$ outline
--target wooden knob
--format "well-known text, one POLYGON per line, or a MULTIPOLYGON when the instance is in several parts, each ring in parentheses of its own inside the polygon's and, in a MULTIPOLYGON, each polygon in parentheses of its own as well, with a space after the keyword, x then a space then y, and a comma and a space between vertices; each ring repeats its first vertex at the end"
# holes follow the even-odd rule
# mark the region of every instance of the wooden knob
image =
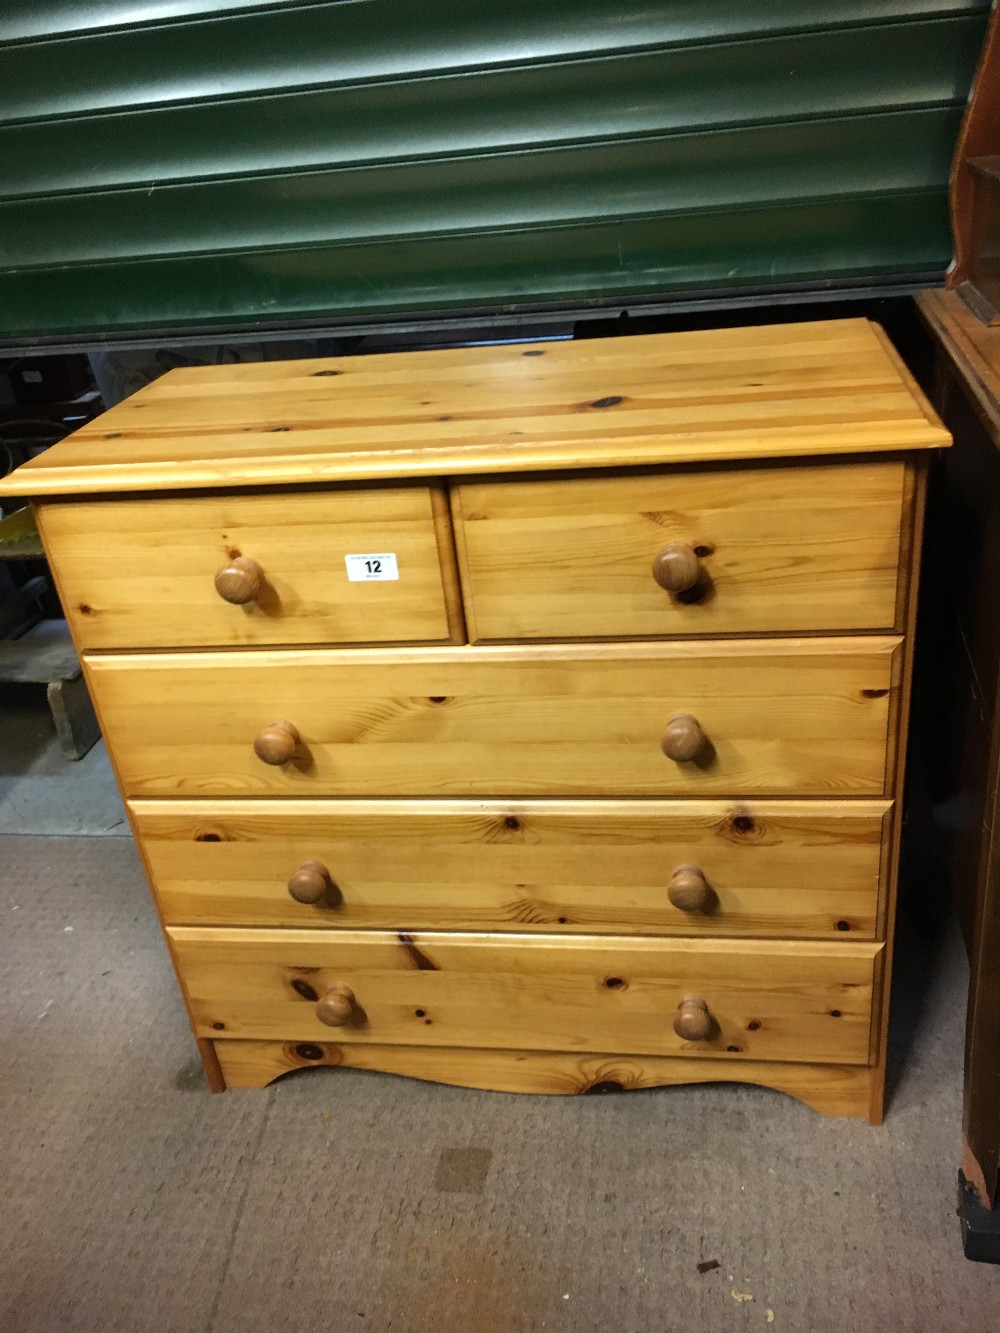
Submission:
POLYGON ((705 1001, 698 996, 686 996, 679 1002, 673 1022, 673 1030, 682 1040, 696 1042, 705 1041, 711 1035, 714 1024, 705 1001))
POLYGON ((679 715, 672 718, 667 724, 661 743, 662 750, 666 756, 678 762, 687 762, 696 758, 704 749, 706 742, 705 735, 696 719, 690 715, 679 715))
POLYGON ((269 765, 278 766, 288 763, 293 757, 300 742, 300 736, 295 726, 289 722, 280 720, 271 723, 260 731, 254 740, 253 745, 256 756, 269 765))
POLYGON ((327 1026, 338 1027, 344 1026, 350 1022, 355 1012, 355 994, 348 986, 333 986, 320 998, 316 1005, 316 1017, 327 1026))
POLYGON ((653 563, 653 576, 658 585, 670 593, 676 594, 687 591, 696 585, 701 575, 701 569, 698 558, 691 546, 681 542, 671 542, 664 546, 657 555, 653 563))
POLYGON ((226 601, 233 604, 244 604, 254 601, 258 596, 263 580, 263 571, 257 562, 247 557, 239 556, 217 571, 214 581, 217 592, 226 601))
POLYGON ((316 905, 324 902, 328 905, 333 905, 330 896, 334 888, 332 878, 326 866, 317 861, 306 861, 292 874, 288 881, 288 892, 295 901, 305 905, 316 905))
POLYGON ((674 869, 668 887, 668 898, 673 906, 687 913, 704 912, 711 903, 713 898, 712 890, 701 869, 693 865, 681 865, 674 869))

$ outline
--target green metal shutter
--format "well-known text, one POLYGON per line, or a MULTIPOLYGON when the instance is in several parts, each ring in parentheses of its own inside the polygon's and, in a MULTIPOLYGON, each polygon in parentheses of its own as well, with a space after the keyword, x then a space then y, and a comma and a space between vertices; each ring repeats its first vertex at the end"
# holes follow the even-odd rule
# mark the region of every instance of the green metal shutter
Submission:
POLYGON ((770 290, 942 274, 951 253, 945 200, 950 158, 985 25, 989 0, 390 0, 252 3, 224 0, 5 0, 0 11, 0 340, 96 338, 121 332, 348 323, 418 313, 498 313, 668 299, 674 294, 770 290))

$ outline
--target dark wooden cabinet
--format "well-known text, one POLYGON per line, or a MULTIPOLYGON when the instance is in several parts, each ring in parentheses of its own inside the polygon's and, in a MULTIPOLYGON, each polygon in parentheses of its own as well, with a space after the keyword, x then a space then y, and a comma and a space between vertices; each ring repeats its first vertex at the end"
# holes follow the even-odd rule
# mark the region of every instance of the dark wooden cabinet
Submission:
POLYGON ((966 1045, 962 1169, 962 1211, 968 1256, 1000 1262, 1000 1212, 997 1208, 1000 1171, 1000 746, 1000 327, 983 325, 955 292, 931 291, 918 297, 919 310, 933 339, 935 356, 932 397, 954 439, 954 447, 940 456, 931 482, 914 721, 914 754, 919 774, 914 800, 923 794, 950 872, 952 894, 962 926, 971 966, 966 1045))

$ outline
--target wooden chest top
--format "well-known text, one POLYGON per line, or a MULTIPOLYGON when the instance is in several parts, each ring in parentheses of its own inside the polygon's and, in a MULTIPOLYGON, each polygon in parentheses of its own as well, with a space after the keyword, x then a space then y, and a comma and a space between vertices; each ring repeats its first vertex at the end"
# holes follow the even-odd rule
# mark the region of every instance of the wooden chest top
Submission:
POLYGON ((563 341, 392 354, 175 369, 20 469, 3 483, 6 495, 49 496, 315 483, 412 477, 899 451, 946 446, 950 437, 928 408, 882 331, 864 318, 595 340, 563 341))

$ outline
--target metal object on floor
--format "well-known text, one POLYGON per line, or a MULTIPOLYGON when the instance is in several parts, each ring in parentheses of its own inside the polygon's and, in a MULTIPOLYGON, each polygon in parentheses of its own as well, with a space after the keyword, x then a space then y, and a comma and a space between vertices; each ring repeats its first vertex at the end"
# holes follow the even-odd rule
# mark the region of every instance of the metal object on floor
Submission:
POLYGON ((963 1173, 958 1171, 958 1211, 961 1223, 964 1253, 966 1258, 978 1262, 1000 1264, 1000 1212, 984 1207, 963 1173))
POLYGON ((99 727, 82 675, 82 670, 71 641, 65 620, 43 620, 19 638, 0 641, 0 684, 46 684, 49 707, 62 748, 69 758, 80 759, 93 747, 100 735, 99 727))

